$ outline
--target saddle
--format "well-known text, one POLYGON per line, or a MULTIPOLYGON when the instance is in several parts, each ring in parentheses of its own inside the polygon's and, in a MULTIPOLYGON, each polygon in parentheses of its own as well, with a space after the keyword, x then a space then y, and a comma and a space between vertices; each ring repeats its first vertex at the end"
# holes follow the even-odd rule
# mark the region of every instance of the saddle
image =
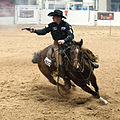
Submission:
MULTIPOLYGON (((54 45, 51 45, 46 55, 46 57, 50 59, 51 60, 55 60, 54 45)), ((66 46, 64 46, 63 50, 64 50, 66 46)))
POLYGON ((54 60, 55 62, 55 56, 54 49, 54 45, 51 45, 49 50, 48 51, 46 55, 46 57, 52 61, 54 60))
MULTIPOLYGON (((44 59, 45 64, 49 66, 50 67, 54 61, 56 65, 57 64, 54 50, 54 45, 51 45, 49 48, 47 53, 46 56, 45 61, 44 59)), ((64 61, 64 64, 66 59, 66 58, 63 53, 62 51, 61 55, 62 54, 61 58, 62 56, 62 61, 64 61)), ((62 46, 62 50, 64 50, 66 46, 64 46, 64 49, 62 46)), ((66 54, 69 52, 67 51, 66 50, 67 53, 66 54)))

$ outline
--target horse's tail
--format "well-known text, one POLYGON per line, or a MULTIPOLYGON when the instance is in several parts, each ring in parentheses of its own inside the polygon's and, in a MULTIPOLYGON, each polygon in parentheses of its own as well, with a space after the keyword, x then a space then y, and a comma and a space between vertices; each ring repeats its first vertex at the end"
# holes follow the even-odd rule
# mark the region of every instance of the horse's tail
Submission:
POLYGON ((35 52, 33 57, 32 62, 33 64, 37 64, 38 62, 38 58, 40 54, 41 51, 37 52, 35 52))

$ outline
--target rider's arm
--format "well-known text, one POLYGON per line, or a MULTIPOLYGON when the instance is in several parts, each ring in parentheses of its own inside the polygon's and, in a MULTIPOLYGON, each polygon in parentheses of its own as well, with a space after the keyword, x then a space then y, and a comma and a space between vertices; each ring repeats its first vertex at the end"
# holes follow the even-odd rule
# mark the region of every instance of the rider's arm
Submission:
POLYGON ((51 29, 49 25, 48 24, 45 28, 37 30, 35 30, 35 33, 39 35, 44 35, 50 32, 51 30, 51 29))
POLYGON ((64 39, 65 42, 72 41, 74 39, 74 35, 73 30, 71 26, 71 25, 68 24, 67 27, 67 36, 68 34, 67 38, 64 39))

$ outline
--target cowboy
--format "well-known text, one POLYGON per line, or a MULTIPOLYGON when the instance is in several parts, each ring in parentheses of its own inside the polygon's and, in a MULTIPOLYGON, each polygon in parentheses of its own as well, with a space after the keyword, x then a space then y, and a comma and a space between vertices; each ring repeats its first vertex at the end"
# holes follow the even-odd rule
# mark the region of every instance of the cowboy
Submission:
POLYGON ((63 20, 63 18, 66 19, 66 18, 67 17, 63 16, 63 12, 60 10, 54 10, 54 12, 50 12, 48 15, 48 16, 52 16, 53 18, 53 22, 49 24, 44 28, 39 30, 37 30, 33 28, 30 29, 31 34, 32 33, 35 33, 39 35, 44 35, 50 32, 51 32, 52 37, 54 41, 54 48, 56 60, 57 68, 57 72, 58 70, 58 66, 60 66, 62 75, 62 76, 64 80, 65 75, 64 71, 65 72, 63 65, 62 67, 62 57, 59 53, 59 46, 64 44, 67 43, 68 43, 74 39, 74 35, 72 27, 68 23, 63 20), (58 64, 59 59, 58 61, 58 57, 60 57, 60 61, 58 64))
MULTIPOLYGON (((65 70, 63 65, 62 64, 62 57, 60 53, 59 55, 59 47, 60 45, 64 45, 66 42, 66 44, 70 42, 74 39, 74 35, 72 27, 68 23, 63 20, 63 18, 66 19, 66 18, 67 17, 63 16, 63 12, 59 10, 54 10, 54 12, 50 12, 48 15, 48 16, 52 16, 53 18, 53 22, 49 24, 44 28, 39 30, 37 30, 33 28, 30 29, 31 34, 32 33, 35 33, 39 35, 44 35, 50 32, 51 32, 52 37, 54 41, 54 47, 56 62, 57 67, 57 71, 58 71, 61 73, 62 73, 62 77, 63 79, 68 76, 65 76, 65 70), (58 69, 58 68, 59 65, 61 69, 60 72, 58 69), (60 60, 58 58, 59 56, 60 60), (58 62, 59 61, 61 62, 58 62)), ((70 88, 70 81, 65 81, 65 84, 66 88, 70 88)), ((96 68, 98 68, 98 65, 94 63, 93 62, 93 67, 96 68)))

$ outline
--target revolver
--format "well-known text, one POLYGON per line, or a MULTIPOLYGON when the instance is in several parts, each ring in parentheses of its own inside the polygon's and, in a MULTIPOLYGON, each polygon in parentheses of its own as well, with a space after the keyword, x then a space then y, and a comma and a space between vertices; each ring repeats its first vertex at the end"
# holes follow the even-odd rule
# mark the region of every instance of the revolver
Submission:
POLYGON ((30 31, 32 29, 29 27, 25 27, 27 28, 23 28, 20 30, 25 30, 30 31))

